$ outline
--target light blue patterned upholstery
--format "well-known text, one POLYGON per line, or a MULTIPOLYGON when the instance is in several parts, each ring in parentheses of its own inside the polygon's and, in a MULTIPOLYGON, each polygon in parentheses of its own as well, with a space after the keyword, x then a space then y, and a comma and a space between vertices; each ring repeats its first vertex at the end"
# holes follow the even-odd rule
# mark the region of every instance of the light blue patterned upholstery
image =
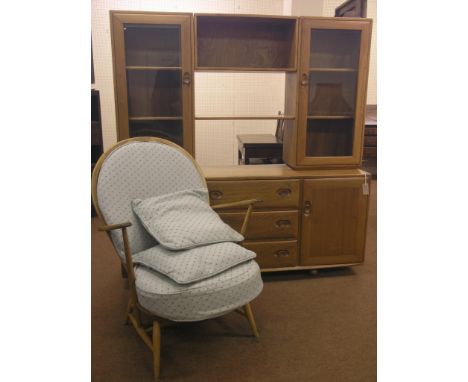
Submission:
MULTIPOLYGON (((147 232, 132 209, 131 202, 136 199, 143 199, 185 190, 202 189, 206 190, 205 182, 192 161, 180 151, 168 145, 157 142, 129 141, 113 150, 105 159, 98 174, 96 195, 99 209, 108 225, 126 222, 131 222, 132 226, 128 228, 129 243, 133 254, 147 250, 158 244, 147 232)), ((136 289, 139 303, 148 310, 158 316, 177 321, 198 321, 222 315, 248 303, 261 292, 263 285, 258 264, 253 260, 247 259, 243 262, 213 276, 187 284, 180 284, 162 274, 140 264, 135 265, 136 289)), ((112 231, 111 237, 120 257, 124 260, 122 234, 120 230, 112 231)))
POLYGON ((220 316, 246 304, 259 295, 263 287, 259 266, 255 261, 251 260, 229 269, 217 275, 204 280, 187 285, 181 285, 166 277, 142 266, 138 266, 135 271, 136 279, 136 287, 139 301, 142 306, 157 315, 175 321, 197 321, 220 316))
POLYGON ((165 275, 180 284, 186 284, 196 282, 218 274, 234 266, 253 259, 257 256, 255 253, 237 244, 230 242, 224 242, 201 246, 185 250, 175 251, 168 250, 160 245, 155 246, 133 255, 133 260, 134 264, 141 264, 156 271, 165 275))
MULTIPOLYGON (((100 209, 108 225, 130 221, 132 225, 128 230, 129 242, 133 254, 156 245, 156 241, 148 234, 132 210, 131 203, 133 199, 142 199, 188 189, 205 188, 204 181, 191 161, 182 153, 170 146, 158 143, 134 141, 119 147, 107 157, 101 168, 97 185, 97 197, 100 209)), ((112 231, 112 239, 122 259, 124 258, 122 236, 120 231, 112 231)))
POLYGON ((218 214, 208 204, 208 192, 205 188, 195 190, 185 190, 150 198, 144 200, 138 199, 132 202, 133 209, 148 232, 164 247, 171 250, 181 250, 209 244, 224 242, 240 242, 244 240, 243 236, 221 220, 218 214))

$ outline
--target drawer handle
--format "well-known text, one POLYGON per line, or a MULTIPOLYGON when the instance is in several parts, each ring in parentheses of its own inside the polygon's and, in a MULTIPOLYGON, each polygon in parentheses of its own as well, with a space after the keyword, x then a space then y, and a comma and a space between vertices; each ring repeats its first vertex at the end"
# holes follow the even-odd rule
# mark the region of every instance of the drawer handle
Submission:
POLYGON ((223 194, 224 193, 218 190, 214 190, 210 192, 210 197, 214 200, 218 200, 222 198, 223 194))
POLYGON ((289 220, 279 220, 274 224, 279 228, 287 228, 291 227, 291 221, 289 220))
POLYGON ((189 72, 185 72, 183 76, 183 83, 186 85, 190 85, 191 83, 191 76, 189 72))
POLYGON ((292 190, 289 188, 279 188, 276 193, 279 197, 284 198, 288 196, 292 193, 292 190))
POLYGON ((306 216, 306 217, 310 215, 311 211, 311 203, 310 201, 306 201, 304 205, 303 212, 304 216, 306 216))
POLYGON ((281 257, 286 257, 290 255, 290 252, 287 250, 279 250, 273 255, 278 258, 281 257))

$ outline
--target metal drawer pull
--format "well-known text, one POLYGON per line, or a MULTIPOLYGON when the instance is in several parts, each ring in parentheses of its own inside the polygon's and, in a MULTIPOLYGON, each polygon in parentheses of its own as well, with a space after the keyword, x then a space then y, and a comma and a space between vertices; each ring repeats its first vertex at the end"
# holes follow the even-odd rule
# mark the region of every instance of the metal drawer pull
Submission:
POLYGON ((292 192, 293 191, 289 188, 279 188, 276 193, 278 196, 283 198, 289 196, 292 192))
POLYGON ((290 255, 290 252, 287 250, 279 250, 273 255, 276 257, 286 257, 290 255))
POLYGON ((310 201, 306 201, 304 205, 303 212, 304 216, 309 216, 311 212, 311 203, 310 201))
POLYGON ((222 198, 223 194, 224 193, 218 190, 214 190, 210 192, 210 195, 211 199, 216 200, 218 200, 222 198))
POLYGON ((187 85, 190 85, 191 81, 191 76, 189 72, 185 72, 183 76, 183 83, 187 85))
POLYGON ((279 220, 274 224, 279 228, 289 228, 291 225, 291 221, 289 220, 279 220))

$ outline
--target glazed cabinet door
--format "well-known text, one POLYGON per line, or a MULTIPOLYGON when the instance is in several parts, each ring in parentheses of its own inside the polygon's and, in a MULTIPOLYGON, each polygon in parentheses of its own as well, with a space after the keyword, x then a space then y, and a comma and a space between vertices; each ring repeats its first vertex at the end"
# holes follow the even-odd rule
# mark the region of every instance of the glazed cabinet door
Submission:
POLYGON ((299 78, 299 102, 296 161, 299 166, 312 165, 320 166, 359 165, 361 160, 362 142, 366 97, 371 29, 371 20, 328 20, 309 18, 302 18, 301 23, 301 56, 299 78))
POLYGON ((325 265, 361 263, 364 259, 368 201, 369 196, 364 194, 363 185, 366 181, 362 178, 351 178, 304 180, 303 193, 301 249, 300 265, 325 265))
POLYGON ((114 76, 118 133, 118 140, 139 136, 152 136, 167 139, 183 147, 193 155, 193 104, 191 33, 191 15, 187 14, 170 15, 128 13, 122 12, 111 12, 114 66, 114 76))

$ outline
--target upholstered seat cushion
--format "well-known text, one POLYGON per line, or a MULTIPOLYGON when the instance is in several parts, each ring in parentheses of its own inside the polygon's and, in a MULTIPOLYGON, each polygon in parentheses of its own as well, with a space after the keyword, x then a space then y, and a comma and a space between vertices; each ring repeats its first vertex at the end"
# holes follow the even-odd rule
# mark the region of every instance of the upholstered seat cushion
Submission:
POLYGON ((259 266, 254 260, 250 260, 229 269, 215 276, 190 284, 182 285, 159 273, 141 265, 135 266, 136 287, 139 303, 145 308, 154 314, 161 317, 175 321, 198 321, 220 316, 246 304, 258 296, 263 287, 259 266))
POLYGON ((178 250, 192 248, 198 246, 222 242, 239 242, 244 240, 243 236, 222 221, 217 213, 213 211, 207 202, 209 192, 205 189, 193 189, 180 191, 143 199, 132 200, 132 208, 146 229, 162 246, 171 250, 178 250))
POLYGON ((148 249, 133 255, 133 260, 134 264, 141 264, 165 275, 180 284, 186 284, 202 280, 215 275, 243 262, 250 260, 256 257, 255 253, 231 242, 224 242, 178 251, 171 251, 159 245, 148 249))

